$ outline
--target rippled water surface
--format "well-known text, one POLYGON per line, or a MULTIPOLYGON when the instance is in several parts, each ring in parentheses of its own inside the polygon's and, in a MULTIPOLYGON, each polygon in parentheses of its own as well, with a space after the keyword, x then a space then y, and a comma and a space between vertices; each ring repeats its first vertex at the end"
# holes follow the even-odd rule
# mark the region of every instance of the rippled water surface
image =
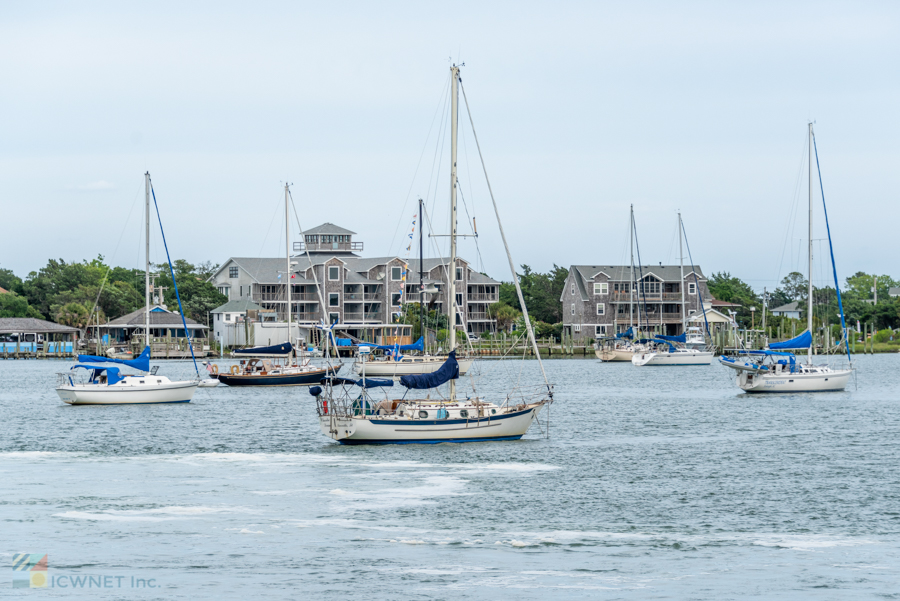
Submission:
MULTIPOLYGON (((0 582, 0 596, 137 598, 554 599, 900 598, 900 356, 859 357, 858 386, 840 394, 751 396, 736 391, 723 367, 644 368, 586 360, 556 360, 544 362, 557 391, 548 439, 535 427, 519 442, 345 448, 320 435, 311 398, 303 388, 198 390, 192 404, 163 406, 71 407, 61 403, 53 390, 55 374, 68 366, 58 361, 0 361, 0 555, 8 566, 15 552, 47 553, 55 587, 43 592, 11 589, 11 570, 0 582)), ((502 393, 511 380, 535 383, 537 362, 484 362, 478 392, 502 393)), ((162 362, 160 372, 171 377, 189 374, 189 363, 162 362)))

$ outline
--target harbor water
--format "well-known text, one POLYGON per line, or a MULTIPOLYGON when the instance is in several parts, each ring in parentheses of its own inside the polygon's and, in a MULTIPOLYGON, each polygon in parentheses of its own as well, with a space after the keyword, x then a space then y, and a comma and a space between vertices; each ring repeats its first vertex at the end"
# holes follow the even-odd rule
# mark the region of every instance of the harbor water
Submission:
MULTIPOLYGON (((54 390, 56 372, 69 367, 64 361, 0 361, 0 524, 0 553, 8 566, 19 552, 48 554, 49 587, 42 591, 12 589, 12 570, 0 585, 0 598, 194 599, 303 598, 332 599, 571 599, 900 598, 900 355, 859 356, 857 383, 840 393, 750 396, 733 387, 731 371, 721 367, 638 367, 580 358, 544 362, 557 391, 547 439, 537 426, 518 442, 395 446, 341 446, 320 434, 312 399, 305 388, 200 388, 190 404, 159 406, 71 407, 60 402, 54 390)), ((539 381, 536 361, 481 361, 477 389, 491 400, 501 400, 514 383, 539 381)), ((160 373, 173 378, 192 373, 190 362, 161 362, 160 373)), ((465 378, 459 390, 472 391, 465 378)))

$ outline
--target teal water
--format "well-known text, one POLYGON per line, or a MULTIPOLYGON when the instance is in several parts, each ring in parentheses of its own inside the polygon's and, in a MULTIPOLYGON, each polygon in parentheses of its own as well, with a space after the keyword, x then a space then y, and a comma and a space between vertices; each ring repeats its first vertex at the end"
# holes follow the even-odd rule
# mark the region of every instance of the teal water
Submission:
MULTIPOLYGON (((644 368, 586 360, 556 360, 544 362, 557 390, 548 440, 534 428, 522 442, 424 446, 342 447, 320 435, 311 398, 303 388, 198 390, 193 403, 173 406, 71 407, 61 403, 53 390, 56 372, 68 366, 56 361, 0 361, 0 559, 9 566, 16 552, 47 553, 53 588, 43 591, 12 590, 12 570, 0 582, 0 597, 206 599, 291 598, 356 599, 574 599, 900 598, 900 355, 860 356, 857 386, 841 394, 749 396, 735 389, 724 367, 644 368)), ((514 381, 535 382, 537 363, 484 362, 478 377, 479 391, 499 395, 514 381)), ((160 372, 171 377, 189 374, 189 363, 162 362, 160 372)))

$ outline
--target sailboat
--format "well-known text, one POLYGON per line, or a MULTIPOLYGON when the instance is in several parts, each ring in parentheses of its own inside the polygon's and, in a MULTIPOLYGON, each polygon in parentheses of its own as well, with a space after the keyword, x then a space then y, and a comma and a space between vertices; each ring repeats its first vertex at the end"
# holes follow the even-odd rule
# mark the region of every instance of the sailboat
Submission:
MULTIPOLYGON (((424 293, 437 293, 438 289, 426 290, 424 284, 423 205, 423 201, 420 197, 419 202, 419 321, 421 336, 415 343, 408 345, 380 345, 364 342, 358 343, 359 353, 352 370, 359 375, 364 376, 399 378, 404 375, 410 375, 430 373, 440 368, 447 359, 447 356, 431 355, 425 352, 424 334, 425 330, 424 309, 424 293), (382 351, 381 358, 371 358, 371 352, 377 350, 382 351), (414 356, 403 353, 421 353, 414 356)), ((474 363, 474 357, 458 357, 460 375, 465 375, 474 363)), ((404 289, 403 299, 405 303, 406 295, 404 289)))
POLYGON ((291 281, 293 274, 290 251, 290 194, 289 185, 285 183, 285 222, 286 258, 285 285, 287 342, 275 345, 233 350, 231 356, 241 358, 240 364, 231 366, 228 373, 219 373, 219 368, 215 367, 214 375, 220 382, 229 386, 293 386, 317 384, 324 376, 336 374, 340 367, 312 365, 308 356, 302 352, 298 362, 292 340, 291 306, 292 302, 291 281))
POLYGON ((683 228, 680 211, 678 218, 680 262, 680 280, 681 300, 682 334, 675 336, 657 335, 652 342, 653 348, 633 355, 632 363, 637 366, 663 366, 710 365, 715 354, 687 345, 687 321, 684 273, 683 238, 683 228))
POLYGON ((719 360, 722 365, 736 371, 735 382, 738 387, 747 392, 812 392, 844 390, 853 372, 844 313, 834 259, 834 255, 816 147, 813 124, 808 123, 809 162, 809 224, 807 329, 795 338, 783 342, 769 344, 766 349, 758 351, 740 351, 738 357, 721 356, 719 360), (814 156, 816 160, 832 265, 832 270, 838 302, 843 336, 841 342, 846 350, 849 366, 845 369, 835 369, 827 365, 813 364, 814 345, 813 336, 813 194, 814 182, 812 166, 814 156), (797 357, 790 351, 806 349, 808 358, 805 364, 798 363, 797 357))
MULTIPOLYGON (((150 196, 152 190, 149 171, 145 175, 145 247, 146 251, 145 274, 145 332, 146 346, 137 359, 123 359, 101 356, 78 355, 76 364, 67 372, 58 374, 57 393, 63 402, 73 405, 89 405, 180 403, 190 402, 200 382, 199 371, 194 360, 195 371, 198 375, 196 380, 172 381, 167 377, 156 374, 158 367, 150 368, 149 364, 151 352, 150 341, 150 196), (123 365, 146 373, 131 375, 121 375, 117 365, 123 365)), ((169 259, 169 266, 185 331, 188 332, 174 274, 169 259)), ((159 221, 164 244, 166 240, 159 221)), ((189 344, 193 355, 193 347, 189 344)))
MULTIPOLYGON (((451 319, 449 333, 449 355, 438 369, 432 373, 401 376, 399 384, 408 390, 403 395, 391 395, 389 390, 394 384, 394 380, 370 378, 365 375, 360 379, 331 377, 324 380, 323 385, 310 388, 310 394, 315 396, 320 428, 325 435, 343 444, 430 443, 516 440, 521 438, 536 419, 541 408, 553 402, 553 388, 546 377, 522 293, 488 179, 488 186, 513 278, 522 308, 527 334, 546 384, 529 390, 519 389, 509 391, 502 402, 490 402, 474 392, 462 396, 457 394, 456 381, 459 377, 460 367, 456 357, 457 330, 454 323, 457 312, 455 277, 449 277, 449 303, 451 319), (426 390, 424 398, 409 398, 409 392, 426 390), (377 402, 373 396, 376 389, 384 392, 384 398, 377 402), (449 390, 445 397, 439 387, 446 384, 449 390)), ((455 274, 457 251, 457 150, 459 90, 461 86, 458 66, 451 66, 451 156, 450 179, 450 274, 455 274)), ((481 156, 476 134, 476 145, 481 156)))
POLYGON ((637 334, 635 334, 634 303, 634 293, 636 286, 634 268, 634 241, 635 233, 634 212, 633 203, 630 208, 630 272, 629 299, 629 313, 628 330, 611 337, 599 340, 595 347, 595 355, 603 362, 630 362, 635 353, 641 351, 645 348, 636 340, 640 339, 641 323, 641 316, 640 307, 638 307, 637 320, 637 334))

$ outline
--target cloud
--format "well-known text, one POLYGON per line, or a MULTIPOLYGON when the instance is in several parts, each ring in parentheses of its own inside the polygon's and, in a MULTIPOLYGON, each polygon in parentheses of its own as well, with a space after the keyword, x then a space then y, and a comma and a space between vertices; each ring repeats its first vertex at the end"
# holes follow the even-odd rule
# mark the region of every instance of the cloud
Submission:
POLYGON ((115 188, 115 185, 111 183, 104 180, 100 180, 82 185, 70 186, 70 189, 82 191, 87 191, 110 190, 115 188))

